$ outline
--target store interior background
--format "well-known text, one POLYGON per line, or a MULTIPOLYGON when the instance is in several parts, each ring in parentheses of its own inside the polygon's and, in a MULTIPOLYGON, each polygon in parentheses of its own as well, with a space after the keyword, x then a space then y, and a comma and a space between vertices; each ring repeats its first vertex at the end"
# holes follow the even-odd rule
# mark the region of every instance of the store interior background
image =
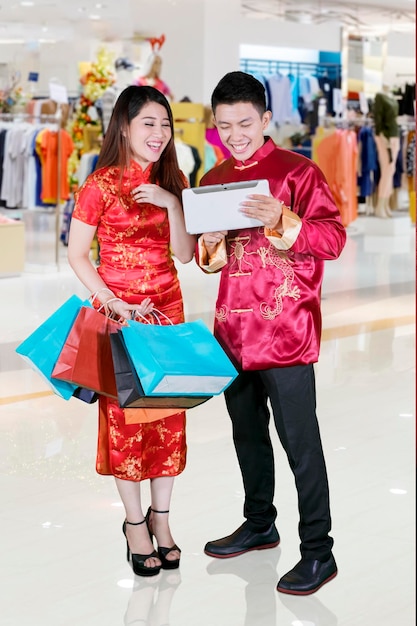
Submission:
MULTIPOLYGON (((3 591, 0 609, 0 622, 6 626, 196 626, 387 626, 415 624, 415 224, 405 203, 390 221, 362 214, 348 228, 348 243, 339 261, 327 263, 323 295, 323 347, 317 371, 319 415, 331 482, 338 577, 312 597, 294 598, 275 593, 276 581, 298 560, 297 507, 292 477, 276 440, 281 547, 220 562, 203 555, 204 542, 232 531, 241 523, 242 489, 222 397, 188 413, 189 464, 175 485, 171 519, 176 540, 183 550, 180 572, 164 572, 156 581, 140 580, 126 564, 121 526, 122 510, 112 481, 95 473, 96 407, 59 399, 14 351, 17 345, 71 294, 86 295, 66 263, 66 249, 59 240, 63 207, 27 211, 0 209, 1 214, 17 218, 25 227, 24 240, 0 239, 0 485, 4 500, 0 515, 3 591), (17 253, 23 240, 24 266, 1 271, 6 247, 17 253)), ((320 51, 341 55, 343 76, 348 79, 344 45, 348 33, 385 42, 381 82, 395 87, 415 80, 415 2, 406 0, 367 0, 363 3, 283 0, 109 0, 103 5, 94 0, 21 2, 11 0, 0 5, 0 91, 13 71, 21 72, 22 86, 48 98, 50 81, 63 85, 71 99, 80 93, 80 64, 93 62, 102 45, 116 58, 125 57, 135 63, 139 74, 149 52, 148 38, 164 35, 162 76, 178 99, 185 97, 207 106, 213 88, 223 74, 239 68, 242 57, 277 60, 315 59, 320 51), (40 73, 36 85, 25 82, 30 71, 40 73)), ((188 319, 201 318, 211 326, 218 279, 201 275, 193 264, 179 267, 188 319)))
MULTIPOLYGON (((227 0, 125 0, 103 3, 92 0, 80 0, 70 5, 62 0, 24 0, 1 4, 0 9, 0 93, 16 78, 25 95, 40 99, 51 97, 51 91, 62 87, 71 104, 76 102, 83 90, 80 78, 103 51, 108 55, 111 70, 116 59, 125 58, 135 66, 131 74, 132 81, 143 73, 151 51, 150 39, 163 36, 161 77, 170 87, 176 103, 184 98, 202 107, 208 107, 212 90, 223 74, 239 68, 252 71, 245 61, 292 63, 282 70, 296 72, 301 63, 316 63, 324 59, 340 66, 342 95, 346 96, 353 84, 371 98, 386 85, 392 88, 401 88, 407 83, 415 84, 415 7, 409 0, 370 0, 365 3, 314 0, 227 0), (377 56, 369 57, 368 49, 374 42, 377 56), (360 60, 355 63, 359 42, 360 60), (369 62, 368 68, 361 62, 367 58, 369 62), (28 80, 31 75, 37 77, 36 82, 28 80), (354 50, 350 44, 353 39, 356 45, 354 50)), ((27 241, 38 228, 40 219, 55 228, 56 235, 51 254, 40 254, 35 245, 25 251, 25 268, 59 264, 59 238, 63 209, 62 204, 45 216, 42 210, 21 215, 18 211, 6 211, 9 217, 24 218, 27 241)), ((290 147, 289 137, 305 130, 297 124, 287 123, 279 126, 273 123, 267 131, 279 145, 290 147)), ((204 123, 199 129, 188 127, 187 133, 176 136, 197 147, 201 156, 204 151, 204 123)), ((399 189, 397 204, 402 209, 409 207, 411 220, 415 223, 415 192, 411 200, 406 189, 399 189)), ((368 207, 358 205, 354 215, 345 220, 346 226, 359 212, 368 213, 368 207)), ((396 226, 378 225, 388 234, 396 226)), ((204 171, 204 163, 198 172, 198 180, 204 171)), ((415 116, 407 125, 414 128, 415 116)))
POLYGON ((72 97, 79 92, 79 62, 93 61, 99 46, 104 43, 115 55, 129 58, 140 67, 148 50, 142 45, 147 37, 159 37, 163 32, 167 38, 162 49, 163 63, 162 74, 178 100, 187 96, 194 102, 209 104, 211 92, 221 75, 238 67, 242 45, 258 47, 256 55, 278 55, 274 48, 317 50, 342 53, 342 28, 348 28, 367 37, 386 35, 387 47, 384 80, 391 85, 398 83, 397 72, 415 74, 415 5, 411 1, 371 0, 364 3, 342 2, 264 0, 260 2, 239 0, 123 0, 99 4, 93 0, 72 2, 38 0, 32 3, 15 1, 2 4, 0 8, 0 71, 6 72, 4 65, 13 66, 22 73, 23 85, 29 72, 39 72, 38 95, 47 94, 50 79, 61 81, 72 97))

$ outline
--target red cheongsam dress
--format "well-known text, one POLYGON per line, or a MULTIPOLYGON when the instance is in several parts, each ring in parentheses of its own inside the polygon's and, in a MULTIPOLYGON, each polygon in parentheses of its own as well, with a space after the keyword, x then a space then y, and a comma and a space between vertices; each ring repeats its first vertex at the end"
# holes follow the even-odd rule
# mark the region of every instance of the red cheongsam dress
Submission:
MULTIPOLYGON (((146 297, 150 297, 155 306, 175 324, 184 321, 183 302, 177 273, 170 250, 170 236, 167 210, 151 204, 136 204, 131 195, 131 190, 141 184, 150 182, 150 167, 144 172, 138 163, 132 162, 130 169, 124 174, 120 194, 119 167, 101 168, 90 175, 75 196, 73 218, 97 227, 97 236, 100 252, 100 262, 98 272, 106 284, 117 296, 130 303, 139 303, 146 297)), ((148 423, 126 423, 126 412, 111 398, 99 396, 99 425, 96 467, 98 473, 132 481, 139 481, 157 477, 178 475, 185 467, 186 457, 185 412, 178 412, 167 417, 148 423)), ((128 409, 130 419, 133 412, 142 409, 128 409)), ((162 317, 161 323, 169 323, 162 317)))

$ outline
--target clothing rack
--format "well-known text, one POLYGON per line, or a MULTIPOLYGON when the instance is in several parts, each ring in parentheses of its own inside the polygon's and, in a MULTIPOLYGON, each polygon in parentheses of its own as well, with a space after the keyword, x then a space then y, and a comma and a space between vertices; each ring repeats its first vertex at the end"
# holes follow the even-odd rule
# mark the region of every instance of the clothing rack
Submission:
POLYGON ((61 187, 61 129, 62 109, 58 104, 57 110, 55 114, 44 114, 34 115, 31 113, 20 112, 0 113, 0 121, 15 123, 26 122, 30 124, 36 124, 36 123, 49 125, 51 123, 57 127, 57 170, 56 174, 57 178, 57 189, 55 209, 54 211, 55 217, 55 260, 58 270, 60 263, 59 259, 60 227, 60 209, 61 187))
POLYGON ((57 123, 57 118, 56 114, 43 114, 35 115, 28 113, 24 113, 16 112, 14 113, 0 113, 0 121, 6 121, 15 122, 26 121, 30 123, 37 122, 50 122, 57 123))
POLYGON ((304 122, 304 117, 309 118, 314 108, 311 98, 307 103, 306 95, 311 92, 311 81, 313 77, 318 84, 315 88, 315 98, 319 94, 321 89, 326 90, 323 94, 327 101, 328 106, 333 107, 332 102, 333 89, 341 87, 342 68, 340 63, 320 62, 304 62, 300 61, 240 58, 240 69, 257 77, 264 83, 267 94, 267 102, 272 96, 268 86, 270 80, 276 77, 281 80, 285 76, 291 85, 292 110, 296 109, 304 122))
POLYGON ((374 127, 374 119, 364 116, 351 119, 342 118, 327 116, 323 118, 323 128, 330 128, 334 127, 342 129, 351 129, 361 127, 374 127))
POLYGON ((340 64, 336 63, 287 61, 279 60, 253 59, 243 58, 240 61, 240 70, 249 73, 257 73, 266 76, 270 76, 285 71, 293 74, 296 78, 300 78, 303 74, 311 74, 320 77, 328 76, 328 78, 340 81, 342 69, 340 64))

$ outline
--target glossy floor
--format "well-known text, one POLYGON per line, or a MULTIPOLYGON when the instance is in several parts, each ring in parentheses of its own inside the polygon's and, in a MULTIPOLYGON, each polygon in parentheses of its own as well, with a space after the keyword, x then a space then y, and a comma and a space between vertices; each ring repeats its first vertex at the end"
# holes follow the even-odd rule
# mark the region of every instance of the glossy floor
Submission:
MULTIPOLYGON (((33 237, 28 229, 28 257, 40 261, 20 276, 0 278, 0 395, 1 581, 0 623, 4 626, 391 626, 415 624, 415 229, 404 212, 388 220, 362 216, 348 228, 348 241, 340 260, 327 263, 323 294, 324 329, 320 362, 316 366, 319 418, 330 478, 335 556, 340 570, 338 576, 314 595, 300 598, 278 594, 276 581, 298 561, 297 508, 293 479, 275 433, 277 525, 281 536, 281 547, 217 561, 203 554, 204 542, 229 534, 242 522, 243 491, 222 396, 188 412, 188 466, 176 480, 171 511, 172 533, 182 549, 181 569, 149 580, 134 576, 125 559, 125 546, 121 530, 123 511, 112 479, 98 476, 94 469, 97 408, 73 399, 67 402, 51 394, 41 379, 15 353, 15 346, 72 293, 86 295, 66 264, 64 246, 60 250, 59 269, 45 261, 53 241, 47 220, 33 237)), ((210 325, 218 278, 202 274, 193 263, 179 267, 188 319, 202 318, 210 325)), ((145 483, 145 502, 149 493, 145 483)))

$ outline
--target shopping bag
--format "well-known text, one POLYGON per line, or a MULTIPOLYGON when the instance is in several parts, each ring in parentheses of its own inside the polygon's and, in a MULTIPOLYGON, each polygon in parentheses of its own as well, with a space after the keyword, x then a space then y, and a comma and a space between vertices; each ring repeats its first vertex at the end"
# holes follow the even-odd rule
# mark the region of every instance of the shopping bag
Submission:
POLYGON ((52 372, 58 357, 73 324, 82 306, 88 306, 88 301, 83 301, 77 295, 73 295, 65 302, 16 348, 16 352, 20 355, 30 364, 33 369, 39 373, 57 395, 67 400, 71 398, 78 385, 73 384, 67 381, 56 380, 52 378, 52 372))
MULTIPOLYGON (((199 405, 205 402, 212 397, 211 395, 195 396, 197 395, 181 396, 170 395, 164 396, 146 396, 136 372, 127 352, 122 332, 120 330, 116 333, 111 333, 110 338, 113 361, 118 397, 118 402, 121 408, 157 408, 188 409, 199 405)), ((145 422, 145 417, 140 420, 145 422)), ((152 421, 147 418, 146 421, 152 421)), ((161 419, 157 417, 153 419, 161 419)))
POLYGON ((110 332, 115 332, 122 325, 117 321, 91 307, 81 307, 54 367, 51 376, 56 380, 62 380, 104 395, 117 399, 117 392, 110 343, 110 332))
POLYGON ((174 415, 183 411, 183 409, 150 408, 126 408, 124 411, 125 425, 150 423, 161 420, 174 415))
POLYGON ((151 396, 177 395, 181 396, 192 395, 199 396, 220 394, 231 384, 238 374, 232 363, 209 329, 202 320, 198 320, 172 325, 157 325, 140 323, 132 320, 120 329, 128 352, 145 394, 151 396))
POLYGON ((92 404, 98 401, 98 394, 95 392, 89 389, 82 387, 77 387, 73 393, 73 397, 78 399, 88 404, 92 404))

